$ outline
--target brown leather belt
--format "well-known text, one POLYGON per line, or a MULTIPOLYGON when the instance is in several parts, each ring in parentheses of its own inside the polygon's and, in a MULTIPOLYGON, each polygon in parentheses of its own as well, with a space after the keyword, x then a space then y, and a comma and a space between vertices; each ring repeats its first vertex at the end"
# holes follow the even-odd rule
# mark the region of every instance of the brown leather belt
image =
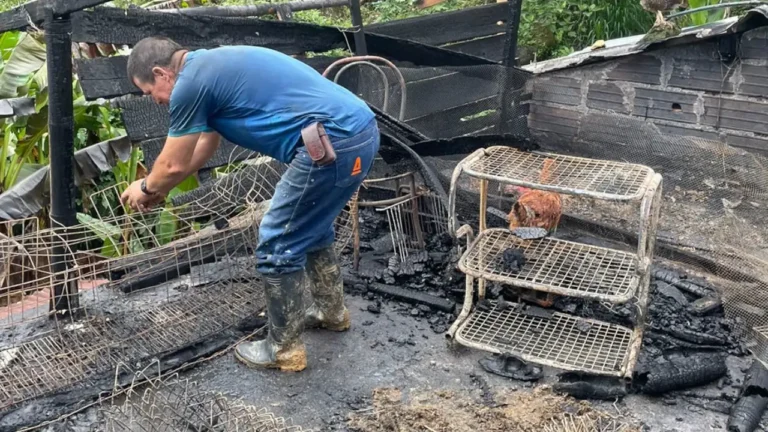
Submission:
POLYGON ((336 155, 331 142, 322 124, 320 123, 313 123, 301 130, 302 139, 311 159, 320 166, 324 166, 333 163, 336 159, 336 155))

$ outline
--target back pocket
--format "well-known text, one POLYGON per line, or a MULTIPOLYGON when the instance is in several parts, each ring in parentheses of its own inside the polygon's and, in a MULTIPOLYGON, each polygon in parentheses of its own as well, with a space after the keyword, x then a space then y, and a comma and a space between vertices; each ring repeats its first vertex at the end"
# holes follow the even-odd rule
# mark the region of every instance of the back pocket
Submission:
POLYGON ((336 169, 336 187, 346 188, 356 184, 360 185, 367 174, 372 164, 374 157, 374 151, 373 138, 370 138, 360 145, 350 148, 337 151, 337 160, 335 161, 336 169))

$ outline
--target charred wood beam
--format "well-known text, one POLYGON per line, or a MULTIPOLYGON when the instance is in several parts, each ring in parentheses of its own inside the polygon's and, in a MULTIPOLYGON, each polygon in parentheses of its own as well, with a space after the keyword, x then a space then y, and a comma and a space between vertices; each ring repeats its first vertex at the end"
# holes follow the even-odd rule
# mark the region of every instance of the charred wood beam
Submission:
POLYGON ((87 8, 99 5, 107 2, 110 0, 37 0, 19 6, 4 12, 0 13, 0 33, 15 30, 20 30, 32 25, 37 25, 42 23, 47 18, 47 14, 54 16, 63 16, 87 8))
POLYGON ((349 0, 350 12, 353 28, 350 30, 354 33, 355 47, 355 54, 358 56, 364 56, 368 55, 368 51, 366 45, 365 35, 361 13, 360 7, 361 3, 360 0, 349 0))
MULTIPOLYGON (((370 54, 406 62, 410 62, 421 67, 426 66, 470 66, 488 64, 497 64, 490 60, 442 48, 397 37, 374 34, 369 31, 366 35, 366 44, 370 54)), ((353 35, 349 33, 348 38, 352 39, 353 35)))
POLYGON ((263 46, 288 54, 299 54, 309 51, 322 52, 346 46, 344 35, 338 29, 302 23, 273 21, 250 18, 236 18, 165 13, 158 11, 149 11, 133 8, 127 10, 103 7, 90 12, 79 12, 72 15, 74 28, 72 39, 77 42, 133 45, 143 38, 151 36, 165 36, 190 49, 205 48, 237 44, 263 46))
MULTIPOLYGON (((66 242, 70 234, 67 228, 76 224, 76 190, 74 174, 74 119, 72 87, 72 45, 71 40, 72 24, 68 15, 63 17, 49 16, 45 26, 46 56, 47 63, 52 66, 47 68, 49 102, 48 107, 48 122, 50 145, 51 208, 50 213, 51 225, 60 232, 66 242)), ((78 283, 65 277, 71 267, 70 255, 65 252, 63 245, 53 247, 52 268, 57 276, 50 302, 50 311, 67 314, 79 309, 78 283)))
POLYGON ((455 308, 455 302, 450 300, 389 285, 378 283, 374 283, 364 284, 363 280, 355 276, 346 274, 343 277, 345 283, 350 285, 361 284, 366 285, 368 290, 413 304, 422 304, 427 305, 435 309, 447 312, 453 312, 455 308))
POLYGON ((35 100, 31 98, 14 98, 10 99, 6 99, 0 100, 0 118, 3 118, 17 116, 26 116, 35 114, 35 100))
POLYGON ((518 33, 521 15, 522 4, 523 0, 509 0, 506 2, 508 5, 508 16, 505 37, 504 53, 503 66, 514 66, 516 63, 516 57, 518 37, 518 33))

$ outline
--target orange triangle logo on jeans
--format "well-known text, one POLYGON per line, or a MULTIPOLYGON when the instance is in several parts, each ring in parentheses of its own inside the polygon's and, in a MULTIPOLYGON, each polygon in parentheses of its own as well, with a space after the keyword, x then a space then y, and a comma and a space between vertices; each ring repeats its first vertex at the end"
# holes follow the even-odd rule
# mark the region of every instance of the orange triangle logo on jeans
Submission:
POLYGON ((361 161, 360 157, 357 157, 354 164, 351 175, 354 176, 360 174, 362 170, 361 167, 361 161))

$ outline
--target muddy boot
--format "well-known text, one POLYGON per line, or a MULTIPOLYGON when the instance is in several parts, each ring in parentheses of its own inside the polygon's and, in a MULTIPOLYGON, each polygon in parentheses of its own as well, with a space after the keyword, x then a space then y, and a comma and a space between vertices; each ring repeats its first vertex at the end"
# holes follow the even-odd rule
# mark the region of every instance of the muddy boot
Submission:
POLYGON ((300 337, 303 330, 303 295, 304 271, 275 276, 263 276, 267 305, 268 327, 268 335, 264 340, 253 342, 244 342, 238 345, 235 350, 235 357, 249 367, 276 368, 285 371, 302 371, 306 366, 306 354, 304 345, 300 337))
POLYGON ((334 331, 346 331, 350 326, 350 319, 349 312, 343 302, 343 284, 341 273, 333 247, 329 247, 307 255, 307 270, 310 280, 310 289, 313 299, 313 303, 307 310, 305 314, 305 326, 310 329, 319 327, 334 331))

